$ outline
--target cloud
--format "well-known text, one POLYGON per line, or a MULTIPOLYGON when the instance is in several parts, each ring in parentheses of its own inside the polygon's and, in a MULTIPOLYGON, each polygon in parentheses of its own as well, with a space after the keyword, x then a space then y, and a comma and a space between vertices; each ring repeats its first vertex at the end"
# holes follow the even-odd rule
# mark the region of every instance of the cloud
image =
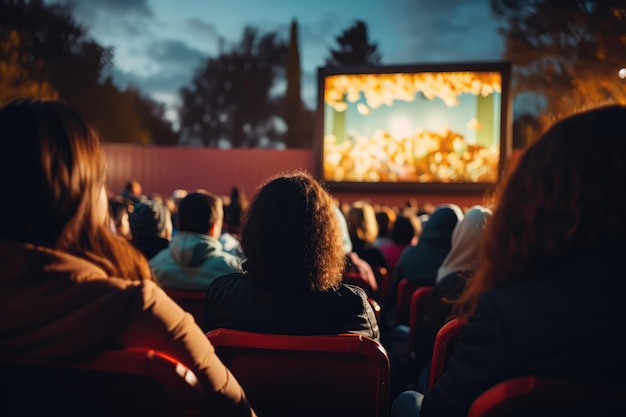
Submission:
POLYGON ((354 23, 354 20, 341 17, 333 13, 326 13, 315 21, 304 23, 299 23, 299 43, 303 70, 315 71, 317 67, 324 66, 329 55, 329 50, 336 47, 335 37, 354 23))
POLYGON ((77 13, 79 10, 81 14, 89 14, 96 15, 101 12, 105 12, 119 16, 122 15, 130 15, 148 17, 153 17, 153 12, 146 0, 82 0, 77 3, 77 13))
POLYGON ((200 19, 192 18, 185 21, 191 33, 203 39, 215 40, 219 40, 219 35, 214 25, 206 22, 200 19))
POLYGON ((142 51, 145 55, 144 59, 153 67, 151 71, 125 70, 118 67, 112 68, 110 74, 115 84, 122 88, 132 85, 141 91, 153 97, 168 95, 178 97, 179 92, 182 87, 191 83, 194 71, 202 62, 207 57, 205 53, 193 48, 181 41, 173 39, 166 39, 153 41, 142 51))
POLYGON ((196 68, 202 60, 206 58, 206 54, 199 50, 191 47, 183 41, 172 39, 164 39, 162 40, 157 40, 149 44, 146 50, 146 54, 148 58, 156 62, 167 72, 180 72, 189 74, 191 69, 196 68))
POLYGON ((149 36, 149 27, 154 18, 154 13, 145 0, 82 0, 78 1, 68 0, 52 0, 51 3, 66 4, 71 5, 74 16, 81 25, 88 29, 89 33, 100 41, 108 41, 112 38, 123 36, 129 36, 136 37, 149 36))
POLYGON ((414 0, 390 0, 392 18, 396 20, 402 38, 406 39, 405 46, 385 56, 387 62, 399 63, 406 62, 448 61, 452 62, 490 60, 502 59, 503 43, 497 32, 497 22, 490 12, 488 0, 448 0, 444 1, 414 0))
POLYGON ((180 89, 184 86, 190 83, 190 78, 184 74, 169 74, 165 75, 160 73, 149 76, 142 76, 136 73, 123 71, 118 68, 113 68, 110 75, 116 85, 123 89, 131 86, 136 88, 144 94, 153 97, 157 95, 169 95, 178 97, 180 89))

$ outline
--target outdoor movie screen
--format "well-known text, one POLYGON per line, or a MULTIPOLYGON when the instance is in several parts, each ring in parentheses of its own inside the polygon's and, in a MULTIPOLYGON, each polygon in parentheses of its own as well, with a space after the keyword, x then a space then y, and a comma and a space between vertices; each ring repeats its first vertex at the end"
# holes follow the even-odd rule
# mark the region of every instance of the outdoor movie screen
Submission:
POLYGON ((322 127, 321 151, 322 179, 330 183, 433 183, 494 184, 498 182, 508 139, 506 129, 508 105, 506 95, 508 79, 508 64, 493 64, 385 67, 371 67, 352 72, 334 68, 319 68, 322 127))

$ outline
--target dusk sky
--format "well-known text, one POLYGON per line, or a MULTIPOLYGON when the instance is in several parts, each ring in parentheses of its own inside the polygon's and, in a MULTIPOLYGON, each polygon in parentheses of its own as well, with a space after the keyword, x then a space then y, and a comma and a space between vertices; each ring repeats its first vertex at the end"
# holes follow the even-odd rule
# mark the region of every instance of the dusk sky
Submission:
MULTIPOLYGON (((336 47, 335 37, 360 19, 367 24, 370 41, 376 42, 384 64, 405 64, 435 62, 495 61, 501 59, 503 46, 486 0, 229 0, 225 1, 205 0, 76 0, 75 16, 89 31, 92 37, 102 45, 114 47, 113 79, 122 87, 131 82, 147 95, 168 105, 170 118, 175 119, 176 107, 179 102, 179 89, 190 82, 195 71, 207 57, 216 55, 220 37, 230 44, 239 41, 246 25, 258 27, 262 33, 275 31, 288 40, 290 21, 295 18, 299 25, 299 39, 303 80, 303 100, 312 109, 316 98, 316 69, 324 65, 330 49, 336 47)), ((66 0, 48 0, 52 3, 66 0)))

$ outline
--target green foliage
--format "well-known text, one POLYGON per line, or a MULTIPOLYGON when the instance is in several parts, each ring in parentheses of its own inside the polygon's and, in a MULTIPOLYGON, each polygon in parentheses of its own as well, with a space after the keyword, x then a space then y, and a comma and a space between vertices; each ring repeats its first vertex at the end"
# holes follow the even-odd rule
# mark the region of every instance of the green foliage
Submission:
POLYGON ((273 119, 280 113, 280 101, 269 96, 278 72, 284 68, 288 47, 272 32, 260 36, 256 28, 246 27, 240 42, 229 49, 225 47, 218 56, 209 58, 203 66, 198 69, 192 81, 192 86, 181 89, 182 105, 180 112, 182 142, 197 143, 214 147, 219 146, 222 139, 228 141, 232 147, 257 147, 263 137, 275 141, 281 138, 273 119))
POLYGON ((335 38, 339 48, 330 50, 331 57, 327 59, 327 65, 332 66, 346 66, 379 65, 381 62, 381 56, 377 50, 378 44, 369 42, 366 24, 362 21, 356 21, 354 25, 343 31, 340 35, 335 38))
POLYGON ((491 0, 492 11, 505 22, 502 31, 506 40, 506 58, 514 64, 514 93, 532 92, 538 99, 537 109, 544 128, 559 119, 580 110, 610 103, 626 103, 626 82, 618 77, 618 71, 626 65, 626 0, 491 0))

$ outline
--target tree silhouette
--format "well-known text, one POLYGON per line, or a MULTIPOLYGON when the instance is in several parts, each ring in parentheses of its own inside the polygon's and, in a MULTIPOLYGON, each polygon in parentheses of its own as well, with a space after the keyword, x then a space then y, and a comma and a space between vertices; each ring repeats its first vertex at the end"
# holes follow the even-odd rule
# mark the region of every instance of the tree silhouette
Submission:
POLYGON ((31 79, 25 64, 29 58, 20 51, 21 42, 17 31, 10 31, 4 34, 4 39, 0 39, 0 107, 1 107, 16 99, 21 98, 38 97, 46 99, 58 99, 58 93, 45 81, 38 81, 31 79))
POLYGON ((285 138, 285 143, 288 148, 306 148, 311 146, 313 133, 313 116, 304 106, 301 97, 301 76, 300 57, 298 41, 298 30, 297 21, 294 19, 291 24, 289 49, 288 51, 286 71, 286 80, 287 86, 283 105, 285 122, 287 126, 287 130, 285 138))
POLYGON ((327 65, 334 66, 377 65, 381 63, 381 56, 377 50, 378 44, 369 42, 366 24, 362 21, 356 21, 353 26, 343 31, 340 35, 335 38, 339 48, 330 50, 331 57, 327 59, 327 65))
POLYGON ((276 140, 280 135, 276 121, 279 110, 278 100, 270 98, 270 94, 277 73, 284 65, 287 49, 286 45, 278 39, 276 33, 272 32, 260 36, 256 28, 246 27, 240 42, 229 50, 225 46, 217 57, 211 57, 196 73, 190 87, 186 87, 181 90, 182 105, 180 110, 181 132, 181 140, 185 143, 199 142, 206 146, 222 146, 227 143, 233 147, 256 147, 263 139, 276 140))
POLYGON ((505 22, 502 30, 506 38, 506 48, 505 57, 513 63, 514 77, 513 93, 532 92, 537 99, 536 113, 541 114, 540 118, 544 127, 558 119, 583 108, 613 102, 626 104, 626 83, 618 78, 618 71, 625 65, 626 47, 626 5, 625 1, 583 0, 536 0, 531 2, 524 0, 490 0, 492 11, 505 22))
POLYGON ((1 0, 0 5, 0 26, 2 31, 17 31, 21 40, 21 49, 27 58, 24 63, 30 78, 38 82, 46 81, 57 91, 62 99, 74 107, 80 109, 87 120, 92 121, 97 110, 93 98, 94 91, 97 87, 103 70, 110 66, 112 57, 111 49, 102 47, 88 37, 86 31, 72 17, 72 10, 69 5, 55 4, 48 5, 42 0, 1 0))
POLYGON ((111 66, 113 54, 111 49, 103 47, 87 36, 87 31, 73 19, 71 4, 48 4, 42 0, 0 0, 0 91, 0 101, 22 97, 57 98, 80 111, 82 115, 98 132, 102 140, 109 142, 164 143, 172 144, 176 142, 170 123, 164 119, 162 109, 153 101, 140 95, 132 88, 122 91, 112 84, 110 79, 102 81, 104 71, 111 66))

